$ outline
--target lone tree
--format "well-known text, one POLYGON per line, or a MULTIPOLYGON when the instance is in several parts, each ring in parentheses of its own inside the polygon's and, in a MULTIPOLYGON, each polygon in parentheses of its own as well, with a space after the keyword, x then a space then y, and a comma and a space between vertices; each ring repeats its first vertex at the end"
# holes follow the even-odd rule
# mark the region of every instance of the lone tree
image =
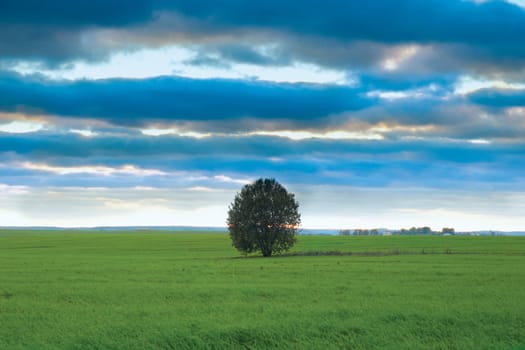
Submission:
POLYGON ((253 183, 243 187, 229 207, 227 223, 233 246, 245 254, 260 251, 264 257, 290 249, 296 242, 297 231, 300 223, 299 205, 292 193, 288 193, 285 188, 274 179, 259 179, 253 183))

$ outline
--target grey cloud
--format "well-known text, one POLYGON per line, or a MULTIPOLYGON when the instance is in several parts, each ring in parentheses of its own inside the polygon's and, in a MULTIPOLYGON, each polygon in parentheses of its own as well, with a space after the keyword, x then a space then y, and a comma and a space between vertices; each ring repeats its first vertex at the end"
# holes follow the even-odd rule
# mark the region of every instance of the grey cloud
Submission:
POLYGON ((469 1, 433 1, 406 0, 399 2, 376 0, 365 2, 341 2, 336 0, 320 3, 314 0, 303 2, 289 1, 285 4, 274 0, 261 3, 248 3, 234 0, 226 1, 219 6, 213 1, 151 1, 141 0, 137 2, 108 1, 55 2, 47 4, 29 0, 11 4, 2 4, 0 28, 3 58, 33 59, 66 61, 70 58, 85 58, 104 57, 108 50, 189 42, 217 49, 225 59, 263 64, 277 64, 281 60, 298 60, 354 69, 377 69, 377 65, 401 45, 418 45, 424 49, 406 66, 418 72, 481 72, 488 69, 493 73, 521 70, 525 55, 525 41, 521 32, 525 25, 525 10, 503 1, 490 1, 479 4, 469 1), (250 49, 250 45, 273 44, 281 49, 277 57, 265 57, 250 49))
POLYGON ((200 140, 184 137, 130 137, 126 138, 106 137, 85 138, 69 135, 36 135, 1 135, 0 140, 0 152, 7 167, 2 170, 0 183, 16 184, 25 183, 35 177, 41 185, 96 186, 131 186, 145 183, 151 186, 168 186, 178 179, 177 173, 183 169, 185 173, 180 175, 183 179, 192 173, 212 177, 218 173, 234 177, 251 178, 263 176, 278 177, 294 183, 372 186, 407 185, 427 187, 508 187, 523 183, 525 179, 522 170, 525 166, 524 143, 473 144, 468 142, 453 142, 449 140, 375 141, 312 140, 296 141, 273 137, 212 137, 200 140), (118 168, 131 164, 142 169, 157 169, 167 174, 153 174, 149 176, 131 175, 98 176, 82 173, 59 176, 34 168, 16 169, 25 162, 50 164, 54 166, 69 167, 100 165, 118 168))

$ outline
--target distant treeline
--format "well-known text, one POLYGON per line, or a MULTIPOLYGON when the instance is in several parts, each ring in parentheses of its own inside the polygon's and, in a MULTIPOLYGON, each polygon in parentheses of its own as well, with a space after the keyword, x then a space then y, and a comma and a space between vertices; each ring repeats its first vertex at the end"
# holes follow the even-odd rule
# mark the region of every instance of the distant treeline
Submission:
POLYGON ((433 231, 430 227, 426 226, 424 227, 413 227, 409 229, 394 230, 376 229, 354 229, 352 230, 348 229, 344 229, 339 231, 339 235, 455 235, 455 228, 444 228, 440 231, 433 231))

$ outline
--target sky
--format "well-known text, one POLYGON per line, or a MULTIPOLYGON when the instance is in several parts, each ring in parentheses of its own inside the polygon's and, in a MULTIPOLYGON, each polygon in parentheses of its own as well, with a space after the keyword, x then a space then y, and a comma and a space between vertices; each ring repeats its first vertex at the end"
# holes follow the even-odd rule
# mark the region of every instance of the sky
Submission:
POLYGON ((20 0, 0 2, 0 226, 61 226, 66 227, 186 225, 197 226, 225 226, 228 207, 241 187, 259 178, 274 178, 296 195, 302 215, 302 228, 406 228, 414 226, 453 227, 457 230, 525 230, 525 1, 453 0, 283 1, 139 0, 20 0))

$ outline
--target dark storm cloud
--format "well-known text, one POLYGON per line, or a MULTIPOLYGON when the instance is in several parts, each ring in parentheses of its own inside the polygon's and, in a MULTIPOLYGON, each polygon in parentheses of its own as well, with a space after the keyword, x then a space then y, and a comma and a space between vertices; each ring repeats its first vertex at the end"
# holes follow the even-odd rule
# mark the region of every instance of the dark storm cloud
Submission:
POLYGON ((113 0, 109 1, 101 0, 78 0, 74 1, 60 0, 53 0, 44 2, 39 0, 23 0, 21 1, 4 1, 0 2, 0 22, 3 24, 9 24, 14 23, 18 24, 43 25, 52 25, 58 27, 62 26, 66 28, 71 27, 96 26, 94 25, 109 26, 119 26, 128 25, 151 18, 154 7, 154 1, 146 0, 135 0, 131 3, 126 0, 113 0))
POLYGON ((453 72, 499 70, 520 70, 525 58, 525 38, 522 34, 525 27, 525 11, 520 7, 501 1, 475 3, 471 1, 411 0, 396 1, 374 0, 365 2, 332 0, 320 2, 315 0, 282 2, 275 0, 254 3, 232 0, 217 6, 208 1, 186 2, 179 5, 176 9, 185 16, 193 18, 205 18, 207 24, 214 23, 220 28, 240 28, 255 30, 269 30, 275 33, 272 41, 282 44, 297 59, 316 62, 330 66, 364 69, 372 64, 376 65, 393 54, 392 48, 404 44, 416 44, 423 47, 417 54, 422 63, 408 65, 412 73, 453 72))
POLYGON ((365 132, 380 124, 394 129, 383 134, 390 139, 398 139, 407 136, 464 139, 525 139, 525 119, 509 112, 506 107, 525 106, 523 90, 481 90, 464 97, 453 95, 454 81, 447 77, 425 80, 397 80, 369 75, 361 77, 358 88, 324 85, 275 83, 233 80, 204 80, 170 77, 163 77, 140 80, 126 79, 113 79, 90 81, 51 81, 44 78, 30 77, 4 73, 0 78, 0 112, 18 112, 30 115, 61 117, 52 121, 59 127, 79 128, 79 123, 91 123, 85 119, 105 121, 113 125, 101 133, 127 133, 133 130, 124 127, 175 126, 182 132, 221 133, 237 133, 257 131, 304 130, 324 131, 343 130, 354 132, 365 132), (389 94, 400 94, 402 97, 388 98, 389 94))
POLYGON ((523 93, 519 90, 481 90, 465 97, 453 97, 453 80, 445 78, 432 80, 399 81, 375 76, 363 76, 357 88, 303 84, 289 84, 226 80, 199 80, 180 78, 155 78, 142 80, 114 79, 91 81, 52 81, 36 77, 24 77, 14 74, 2 74, 0 78, 0 112, 16 112, 64 118, 54 120, 58 127, 79 128, 85 118, 109 122, 114 125, 101 133, 128 133, 131 129, 119 129, 115 126, 145 127, 160 123, 166 126, 175 124, 180 131, 232 133, 256 131, 301 130, 308 129, 320 131, 344 130, 363 133, 379 124, 399 129, 385 133, 385 137, 394 139, 406 136, 469 139, 525 139, 525 120, 508 112, 506 107, 523 106, 523 93), (406 97, 390 99, 381 96, 390 94, 406 94, 406 97), (410 127, 428 127, 426 131, 419 129, 410 132, 410 127))
POLYGON ((139 0, 131 2, 122 0, 113 0, 109 1, 97 0, 62 1, 58 0, 47 1, 29 0, 21 1, 0 1, 0 57, 6 59, 38 59, 49 63, 66 61, 72 58, 101 59, 107 52, 104 48, 93 46, 94 43, 88 43, 83 35, 90 30, 98 28, 125 28, 149 21, 154 18, 154 4, 148 0, 139 0))
MULTIPOLYGON (((89 58, 102 57, 113 48, 137 48, 143 45, 157 45, 161 42, 184 42, 185 38, 208 45, 213 37, 212 46, 217 46, 225 59, 263 64, 273 64, 271 59, 246 47, 258 43, 280 43, 284 57, 340 66, 352 58, 351 62, 366 64, 385 57, 390 46, 399 44, 448 45, 446 49, 433 53, 432 57, 441 57, 461 69, 471 65, 500 65, 502 70, 511 65, 516 70, 525 57, 525 37, 522 33, 525 26, 525 11, 519 7, 502 1, 476 3, 471 1, 411 0, 394 1, 384 0, 359 1, 319 0, 249 2, 238 0, 227 0, 220 3, 208 0, 178 1, 51 1, 22 0, 14 2, 1 2, 0 7, 0 48, 3 58, 31 58, 65 61, 69 58, 89 58), (97 40, 90 41, 88 33, 102 29, 115 29, 124 40, 120 42, 109 34, 101 34, 97 40), (101 44, 107 35, 110 45, 101 44)), ((428 60, 437 64, 439 60, 428 60)))
POLYGON ((518 7, 504 2, 494 1, 478 4, 469 1, 415 0, 390 1, 386 0, 373 0, 365 2, 332 0, 324 1, 314 0, 288 1, 284 3, 278 0, 250 3, 240 0, 223 1, 219 7, 214 1, 201 0, 201 1, 181 1, 171 8, 189 17, 195 17, 225 26, 236 26, 277 28, 292 32, 333 38, 367 40, 398 43, 403 42, 452 42, 456 43, 508 45, 510 43, 525 43, 522 31, 525 24, 525 12, 518 7))
POLYGON ((308 120, 321 118, 331 114, 364 108, 372 103, 370 99, 362 97, 360 90, 343 87, 300 84, 284 84, 230 80, 198 80, 172 77, 156 78, 141 80, 117 79, 90 81, 64 81, 54 82, 36 78, 21 78, 16 75, 2 75, 0 79, 0 111, 50 114, 74 117, 89 117, 107 120, 115 123, 129 125, 140 125, 146 121, 163 120, 173 121, 182 120, 217 120, 250 117, 266 119, 275 119, 308 120))

